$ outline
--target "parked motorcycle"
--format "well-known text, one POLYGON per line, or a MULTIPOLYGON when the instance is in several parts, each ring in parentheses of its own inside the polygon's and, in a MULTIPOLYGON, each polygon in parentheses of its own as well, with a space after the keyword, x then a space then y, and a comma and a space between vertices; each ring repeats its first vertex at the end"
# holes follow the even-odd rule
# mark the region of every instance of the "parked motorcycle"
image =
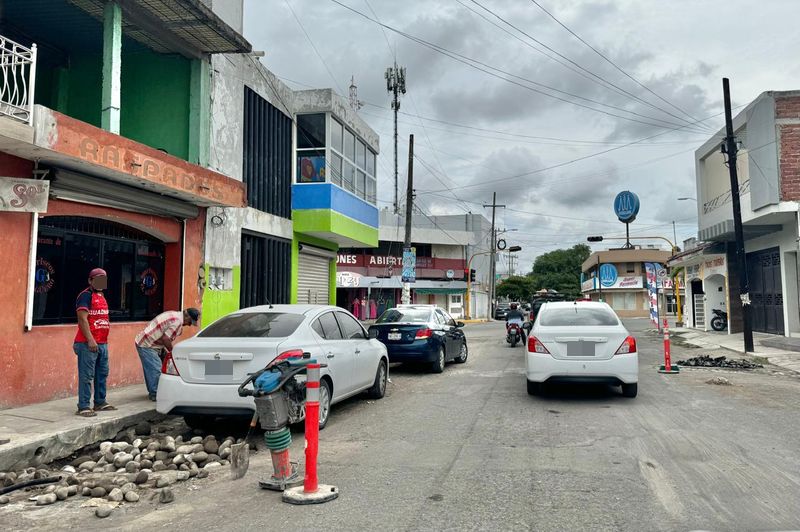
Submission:
POLYGON ((716 331, 722 331, 726 329, 728 325, 728 316, 726 312, 719 309, 712 309, 714 316, 712 318, 710 323, 713 330, 716 331))
POLYGON ((511 322, 507 324, 507 334, 506 341, 511 344, 511 347, 516 347, 517 343, 521 341, 523 336, 522 327, 520 323, 515 322, 511 322))

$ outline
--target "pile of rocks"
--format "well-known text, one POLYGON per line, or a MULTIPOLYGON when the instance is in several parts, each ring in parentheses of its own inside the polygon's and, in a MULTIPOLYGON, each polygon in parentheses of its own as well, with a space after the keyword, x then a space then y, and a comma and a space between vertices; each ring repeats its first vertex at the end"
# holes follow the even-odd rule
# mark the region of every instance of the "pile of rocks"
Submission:
MULTIPOLYGON (((220 442, 212 435, 204 437, 196 436, 184 441, 182 436, 161 435, 150 437, 132 437, 128 435, 124 441, 104 441, 95 450, 82 454, 58 470, 30 468, 17 472, 0 472, 0 487, 7 487, 37 479, 60 476, 59 481, 46 487, 27 488, 38 492, 37 496, 26 495, 38 505, 47 505, 62 501, 79 494, 92 499, 92 504, 87 505, 97 507, 96 515, 106 518, 112 508, 124 502, 137 503, 146 490, 158 489, 158 500, 163 503, 173 502, 174 496, 169 488, 171 484, 193 478, 206 478, 210 471, 228 464, 234 437, 229 437, 220 442)), ((7 504, 11 499, 7 496, 0 496, 0 504, 7 504)))
POLYGON ((753 369, 762 368, 763 365, 751 362, 745 359, 734 360, 728 359, 724 356, 716 357, 711 357, 707 355, 703 355, 685 360, 677 361, 678 366, 703 367, 718 367, 736 369, 753 369))

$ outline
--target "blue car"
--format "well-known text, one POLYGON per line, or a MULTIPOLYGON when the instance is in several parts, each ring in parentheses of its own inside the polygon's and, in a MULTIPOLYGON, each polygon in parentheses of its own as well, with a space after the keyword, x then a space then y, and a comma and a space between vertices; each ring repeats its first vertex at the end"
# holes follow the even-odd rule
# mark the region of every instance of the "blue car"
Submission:
POLYGON ((378 339, 385 345, 391 362, 424 363, 429 364, 431 371, 440 374, 449 360, 459 363, 466 362, 468 355, 467 341, 462 329, 464 323, 455 321, 447 312, 433 305, 401 305, 384 312, 369 329, 369 337, 378 339))

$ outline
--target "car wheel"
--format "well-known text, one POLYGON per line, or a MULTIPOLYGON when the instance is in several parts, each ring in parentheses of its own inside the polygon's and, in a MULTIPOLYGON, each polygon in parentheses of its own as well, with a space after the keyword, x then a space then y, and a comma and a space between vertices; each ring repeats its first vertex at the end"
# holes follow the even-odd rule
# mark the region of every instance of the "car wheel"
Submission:
POLYGON ((208 432, 213 428, 216 418, 213 416, 197 414, 193 415, 183 415, 185 424, 190 428, 208 432))
POLYGON ((432 363, 431 368, 431 372, 436 373, 443 373, 445 366, 445 352, 443 346, 440 346, 437 355, 437 360, 432 363))
POLYGON ((388 377, 387 365, 385 361, 381 360, 377 369, 374 383, 367 393, 368 397, 375 399, 383 398, 385 394, 388 377))
POLYGON ((542 390, 542 383, 538 382, 527 381, 527 393, 530 395, 537 395, 541 394, 542 390))
POLYGON ((466 341, 463 341, 462 344, 459 356, 453 360, 457 363, 458 363, 462 364, 466 362, 468 357, 468 349, 466 341))
POLYGON ((319 398, 319 428, 320 430, 324 429, 328 422, 331 404, 331 392, 330 385, 327 379, 320 379, 319 398))
POLYGON ((622 384, 621 389, 622 387, 622 396, 630 398, 636 398, 638 391, 638 383, 633 383, 631 384, 622 384))

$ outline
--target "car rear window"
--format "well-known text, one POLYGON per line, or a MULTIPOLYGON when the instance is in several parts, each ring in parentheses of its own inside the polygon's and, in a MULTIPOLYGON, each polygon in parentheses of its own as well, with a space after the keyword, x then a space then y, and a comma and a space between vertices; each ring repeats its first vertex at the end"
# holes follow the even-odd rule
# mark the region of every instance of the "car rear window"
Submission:
POLYGON ((386 323, 426 323, 430 320, 431 313, 431 309, 389 309, 380 316, 376 322, 377 324, 386 323))
POLYGON ((595 307, 591 308, 577 305, 573 307, 563 308, 544 308, 539 316, 539 324, 543 326, 615 326, 619 325, 619 320, 614 312, 609 309, 595 307))
POLYGON ((286 337, 293 334, 305 317, 300 314, 272 312, 274 313, 237 313, 226 316, 213 323, 197 335, 201 337, 213 337, 228 338, 232 337, 249 338, 277 338, 286 337))

